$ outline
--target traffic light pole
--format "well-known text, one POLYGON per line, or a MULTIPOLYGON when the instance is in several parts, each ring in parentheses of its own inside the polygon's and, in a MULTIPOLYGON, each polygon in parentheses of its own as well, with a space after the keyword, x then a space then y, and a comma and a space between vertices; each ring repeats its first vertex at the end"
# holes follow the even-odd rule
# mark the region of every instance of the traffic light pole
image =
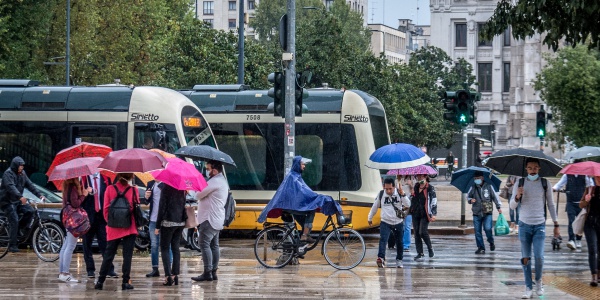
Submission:
MULTIPOLYGON (((462 160, 461 164, 463 169, 467 168, 467 127, 463 127, 462 132, 462 160)), ((467 194, 462 192, 461 197, 461 222, 459 226, 461 228, 466 228, 466 210, 467 194)))
POLYGON ((291 169, 295 152, 295 82, 296 78, 295 59, 295 37, 296 5, 295 0, 287 0, 287 7, 288 24, 287 33, 287 52, 292 53, 292 57, 290 61, 288 61, 287 70, 285 73, 285 125, 284 148, 284 160, 285 174, 287 174, 291 169))
POLYGON ((544 137, 540 137, 540 146, 539 150, 543 152, 544 150, 544 137))

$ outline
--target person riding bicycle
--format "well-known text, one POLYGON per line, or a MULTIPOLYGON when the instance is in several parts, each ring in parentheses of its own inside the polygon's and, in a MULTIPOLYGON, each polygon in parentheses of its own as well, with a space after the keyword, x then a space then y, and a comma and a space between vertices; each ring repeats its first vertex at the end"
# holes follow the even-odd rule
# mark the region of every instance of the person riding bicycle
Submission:
POLYGON ((303 181, 302 174, 306 164, 312 161, 297 155, 293 160, 292 169, 286 176, 277 190, 274 196, 267 205, 258 218, 258 222, 263 223, 267 218, 277 218, 281 216, 284 211, 288 212, 303 219, 302 223, 302 240, 311 243, 316 241, 309 236, 311 230, 315 212, 319 211, 326 215, 332 215, 336 213, 342 214, 341 206, 330 196, 316 193, 303 181))
POLYGON ((27 199, 22 195, 25 188, 41 199, 46 198, 37 190, 24 171, 25 162, 21 157, 17 156, 12 161, 10 166, 4 173, 2 177, 2 183, 0 186, 0 207, 6 214, 10 228, 9 234, 10 238, 9 243, 9 252, 19 252, 18 245, 18 232, 20 228, 24 227, 29 230, 34 213, 34 209, 27 204, 27 199), (19 223, 18 217, 19 214, 24 215, 19 223))
POLYGON ((446 163, 448 168, 447 170, 448 172, 452 172, 453 171, 454 161, 454 157, 452 151, 449 151, 448 156, 446 158, 446 163))

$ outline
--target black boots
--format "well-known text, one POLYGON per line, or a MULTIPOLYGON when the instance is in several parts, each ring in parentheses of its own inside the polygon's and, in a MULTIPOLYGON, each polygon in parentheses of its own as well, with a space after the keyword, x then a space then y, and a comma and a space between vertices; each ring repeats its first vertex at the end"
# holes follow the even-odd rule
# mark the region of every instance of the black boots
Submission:
POLYGON ((218 267, 217 269, 213 269, 211 272, 212 278, 214 280, 218 280, 217 273, 217 271, 218 267))
MULTIPOLYGON (((202 282, 203 281, 213 281, 212 272, 213 271, 205 271, 202 275, 195 277, 190 278, 194 281, 202 282)), ((216 270, 215 273, 216 275, 216 270)))
POLYGON ((126 283, 122 283, 122 290, 127 290, 134 289, 134 287, 128 282, 126 283))
POLYGON ((102 290, 103 288, 103 284, 104 280, 103 280, 97 279, 99 280, 95 283, 95 287, 93 287, 97 290, 102 290))
POLYGON ((146 273, 146 277, 159 277, 160 275, 159 270, 158 272, 158 267, 153 267, 151 272, 147 274, 146 273))

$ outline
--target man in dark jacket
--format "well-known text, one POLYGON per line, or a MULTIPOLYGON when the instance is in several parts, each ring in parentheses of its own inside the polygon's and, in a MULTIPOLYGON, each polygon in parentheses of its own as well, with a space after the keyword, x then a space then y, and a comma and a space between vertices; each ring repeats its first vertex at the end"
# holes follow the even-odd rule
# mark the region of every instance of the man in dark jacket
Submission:
POLYGON ((495 246, 492 232, 493 210, 494 203, 499 213, 502 213, 501 207, 501 203, 496 194, 492 186, 488 183, 484 181, 484 174, 480 171, 475 171, 474 176, 474 184, 468 194, 468 203, 472 204, 473 222, 477 247, 475 254, 485 254, 485 245, 483 241, 482 227, 486 234, 491 251, 495 251, 495 246))
POLYGON ((18 245, 18 230, 23 226, 30 228, 34 210, 31 206, 27 205, 27 200, 23 195, 24 187, 41 199, 44 199, 43 195, 37 190, 24 171, 25 162, 21 157, 17 156, 12 161, 10 167, 4 173, 2 177, 2 183, 0 186, 0 206, 5 213, 7 217, 10 227, 9 236, 10 234, 9 247, 9 251, 14 252, 19 252, 18 245), (23 215, 20 223, 18 219, 19 214, 23 215))

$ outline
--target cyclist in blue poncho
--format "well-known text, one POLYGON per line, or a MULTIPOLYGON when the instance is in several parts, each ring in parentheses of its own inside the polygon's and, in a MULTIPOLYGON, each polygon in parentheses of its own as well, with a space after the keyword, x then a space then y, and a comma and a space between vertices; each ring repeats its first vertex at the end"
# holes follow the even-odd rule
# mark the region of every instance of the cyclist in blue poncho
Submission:
POLYGON ((302 177, 302 171, 304 170, 305 164, 310 162, 311 160, 299 156, 295 156, 293 160, 292 170, 286 176, 273 197, 259 216, 258 222, 262 223, 268 218, 279 218, 284 210, 287 212, 300 216, 300 219, 304 218, 302 236, 304 241, 309 242, 315 242, 309 235, 314 218, 315 212, 319 211, 326 215, 332 215, 336 213, 342 213, 341 206, 330 196, 315 193, 304 181, 302 177))

